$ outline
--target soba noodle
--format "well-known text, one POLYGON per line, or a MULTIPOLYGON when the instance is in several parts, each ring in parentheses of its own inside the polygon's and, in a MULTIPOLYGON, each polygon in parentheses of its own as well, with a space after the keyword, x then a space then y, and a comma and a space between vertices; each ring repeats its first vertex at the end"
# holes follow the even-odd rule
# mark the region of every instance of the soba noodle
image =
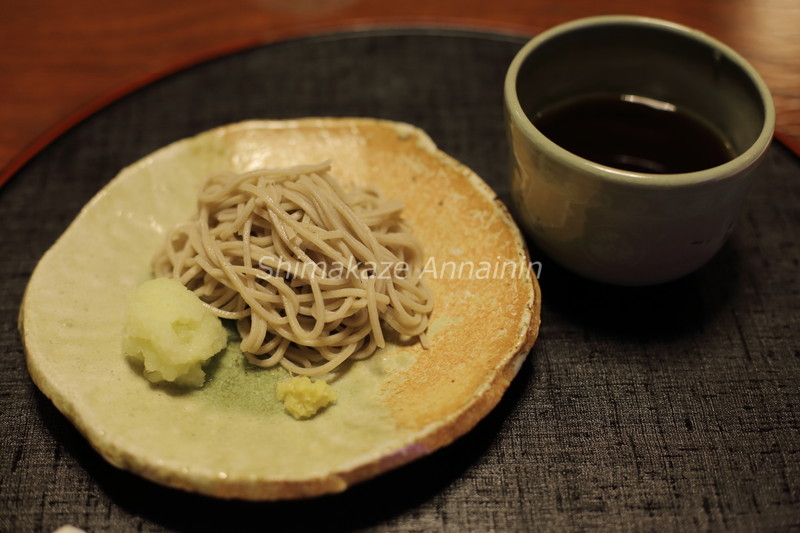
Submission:
POLYGON ((348 359, 364 359, 385 343, 381 322, 405 337, 418 338, 423 346, 427 346, 426 334, 433 298, 422 276, 424 257, 422 248, 401 216, 402 203, 383 200, 375 189, 363 188, 344 191, 329 174, 330 163, 216 176, 208 179, 199 194, 199 212, 196 219, 176 226, 169 234, 165 246, 154 259, 155 276, 176 278, 196 294, 218 317, 236 320, 243 352, 252 363, 265 368, 280 364, 294 374, 317 376, 331 371, 348 359))

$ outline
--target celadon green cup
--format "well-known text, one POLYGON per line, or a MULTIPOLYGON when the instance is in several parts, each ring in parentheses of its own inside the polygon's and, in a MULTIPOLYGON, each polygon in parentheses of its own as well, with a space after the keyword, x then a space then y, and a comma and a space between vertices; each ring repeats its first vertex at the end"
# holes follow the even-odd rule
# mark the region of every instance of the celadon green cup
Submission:
POLYGON ((507 130, 511 152, 510 179, 516 217, 540 250, 570 270, 594 280, 623 285, 649 285, 676 279, 704 265, 720 248, 732 231, 774 132, 775 112, 769 89, 753 67, 729 47, 699 31, 661 20, 632 16, 602 16, 577 20, 552 28, 529 41, 513 59, 506 76, 504 90, 507 130), (635 95, 673 104, 700 118, 727 140, 734 159, 709 169, 676 174, 647 174, 616 169, 584 159, 555 144, 534 126, 531 118, 544 109, 564 101, 597 94, 635 95))

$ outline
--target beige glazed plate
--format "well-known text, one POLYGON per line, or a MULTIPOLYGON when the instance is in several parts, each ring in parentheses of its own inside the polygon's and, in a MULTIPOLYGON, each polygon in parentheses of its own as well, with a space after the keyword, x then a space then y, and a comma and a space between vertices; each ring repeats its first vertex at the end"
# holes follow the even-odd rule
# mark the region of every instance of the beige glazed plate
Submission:
POLYGON ((27 287, 20 318, 30 374, 38 386, 109 462, 162 484, 218 497, 257 500, 298 498, 335 492, 429 453, 468 431, 496 405, 536 340, 541 297, 520 232, 490 188, 471 171, 437 149, 425 132, 406 124, 366 119, 318 119, 289 121, 249 121, 218 128, 168 146, 126 168, 96 195, 39 263, 27 287), (329 158, 333 163, 332 174, 342 183, 374 183, 386 197, 404 201, 403 216, 410 221, 427 254, 426 274, 435 298, 428 351, 417 345, 390 343, 367 360, 353 364, 333 384, 337 403, 310 420, 298 421, 285 413, 274 395, 274 383, 286 376, 284 370, 252 368, 236 348, 236 339, 209 365, 205 387, 189 391, 150 385, 122 355, 121 343, 128 296, 137 285, 152 276, 150 262, 171 226, 194 215, 199 184, 212 173, 318 162, 329 158))

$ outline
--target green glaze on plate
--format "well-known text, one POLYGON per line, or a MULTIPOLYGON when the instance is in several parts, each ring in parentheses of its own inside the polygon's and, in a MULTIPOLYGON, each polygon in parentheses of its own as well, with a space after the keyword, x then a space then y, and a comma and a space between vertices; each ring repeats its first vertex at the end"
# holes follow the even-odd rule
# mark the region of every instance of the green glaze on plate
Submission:
POLYGON ((516 226, 480 178, 439 151, 424 133, 408 125, 367 119, 308 119, 296 121, 251 121, 223 127, 171 144, 125 169, 96 195, 39 263, 27 288, 20 319, 31 378, 109 462, 160 483, 219 497, 260 500, 304 497, 337 491, 441 447, 468 430, 496 404, 536 338, 539 312, 538 286, 529 271, 517 280, 430 280, 436 301, 432 324, 432 349, 424 350, 417 344, 391 343, 368 360, 353 364, 332 382, 338 400, 311 420, 298 421, 286 414, 275 396, 275 384, 288 375, 281 369, 257 369, 246 363, 232 334, 227 349, 209 364, 205 386, 197 391, 150 384, 120 352, 128 296, 137 285, 152 276, 150 262, 169 228, 195 214, 197 189, 208 175, 226 170, 243 171, 261 166, 276 167, 334 159, 333 173, 343 182, 374 182, 386 195, 406 202, 405 214, 431 257, 470 259, 504 257, 527 262, 527 255, 516 226), (429 188, 430 180, 440 180, 441 187, 429 188))

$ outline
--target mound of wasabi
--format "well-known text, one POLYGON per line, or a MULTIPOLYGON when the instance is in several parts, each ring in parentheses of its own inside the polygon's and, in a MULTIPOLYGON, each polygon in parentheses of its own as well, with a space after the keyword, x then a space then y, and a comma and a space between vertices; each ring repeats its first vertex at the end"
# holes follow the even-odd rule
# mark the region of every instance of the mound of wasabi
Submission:
POLYGON ((276 387, 276 394, 278 399, 283 402, 285 410, 296 419, 304 419, 313 417, 322 409, 335 401, 336 395, 327 382, 320 380, 312 380, 305 376, 288 378, 278 383, 276 387))

